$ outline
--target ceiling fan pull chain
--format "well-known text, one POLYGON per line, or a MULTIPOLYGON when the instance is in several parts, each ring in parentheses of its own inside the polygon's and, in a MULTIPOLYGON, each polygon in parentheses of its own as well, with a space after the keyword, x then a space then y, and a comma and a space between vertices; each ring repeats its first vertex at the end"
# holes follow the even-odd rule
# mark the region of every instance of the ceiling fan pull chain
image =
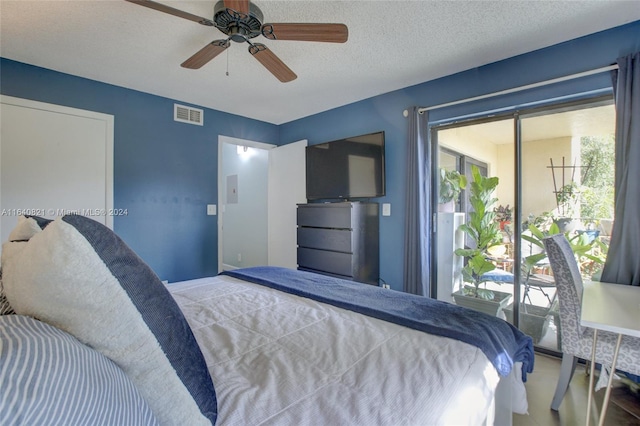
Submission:
POLYGON ((226 61, 227 59, 226 68, 226 76, 229 76, 229 50, 227 50, 226 61))

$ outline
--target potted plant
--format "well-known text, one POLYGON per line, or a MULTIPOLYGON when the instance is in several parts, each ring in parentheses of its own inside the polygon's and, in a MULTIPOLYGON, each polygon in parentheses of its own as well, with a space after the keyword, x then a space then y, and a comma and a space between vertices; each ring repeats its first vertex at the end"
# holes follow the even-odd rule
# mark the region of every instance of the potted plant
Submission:
MULTIPOLYGON (((530 285, 537 285, 532 282, 534 270, 546 257, 543 241, 544 237, 560 233, 558 225, 554 222, 546 220, 549 215, 545 213, 538 218, 530 217, 528 223, 527 230, 522 233, 521 237, 523 241, 521 253, 523 257, 521 278, 526 288, 530 285), (548 229, 543 231, 543 223, 548 229)), ((519 309, 520 315, 519 327, 523 332, 532 337, 534 344, 539 343, 547 330, 554 309, 550 306, 543 306, 533 305, 525 302, 526 296, 525 292, 519 309)), ((507 321, 513 322, 513 308, 514 302, 503 308, 507 321)), ((554 285, 550 278, 549 282, 537 280, 545 287, 554 285)), ((557 325, 558 319, 556 314, 554 321, 557 325)))
MULTIPOLYGON (((546 307, 528 304, 522 302, 520 305, 520 311, 519 329, 526 334, 532 337, 534 344, 538 344, 546 334, 552 315, 557 328, 559 328, 558 304, 557 299, 551 307, 546 307)), ((511 303, 503 309, 507 321, 513 323, 513 303, 511 303)))
POLYGON ((505 230, 505 226, 511 223, 512 217, 512 210, 508 205, 504 206, 500 204, 496 209, 494 207, 495 219, 499 224, 501 232, 505 230))
POLYGON ((457 170, 447 170, 441 167, 440 172, 439 199, 438 211, 449 212, 453 212, 455 209, 455 201, 457 200, 462 189, 466 188, 467 184, 467 179, 465 175, 461 175, 457 170))
POLYGON ((473 209, 469 214, 469 220, 458 228, 474 242, 475 248, 456 249, 454 253, 465 258, 466 263, 462 270, 463 280, 469 284, 453 294, 456 304, 485 312, 496 316, 509 301, 511 297, 510 293, 489 290, 480 286, 488 280, 486 274, 497 268, 491 261, 487 260, 489 248, 502 243, 502 234, 496 221, 496 214, 492 207, 496 203, 497 199, 493 197, 493 193, 499 182, 498 177, 483 177, 476 166, 472 166, 472 180, 470 184, 470 191, 469 202, 473 209))
POLYGON ((575 209, 579 200, 580 186, 575 182, 573 181, 563 186, 555 193, 556 197, 557 211, 558 216, 554 220, 561 232, 565 233, 573 231, 576 226, 576 221, 574 218, 575 209))

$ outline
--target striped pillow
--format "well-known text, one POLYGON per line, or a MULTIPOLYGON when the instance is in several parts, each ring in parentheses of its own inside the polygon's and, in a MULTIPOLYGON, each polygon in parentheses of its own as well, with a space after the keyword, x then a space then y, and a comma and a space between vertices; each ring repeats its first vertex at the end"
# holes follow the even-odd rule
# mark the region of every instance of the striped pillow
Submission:
POLYGON ((3 425, 31 424, 64 425, 152 425, 158 424, 150 408, 125 373, 111 361, 100 353, 82 344, 72 336, 54 327, 26 316, 6 315, 0 317, 0 394, 0 415, 3 425))

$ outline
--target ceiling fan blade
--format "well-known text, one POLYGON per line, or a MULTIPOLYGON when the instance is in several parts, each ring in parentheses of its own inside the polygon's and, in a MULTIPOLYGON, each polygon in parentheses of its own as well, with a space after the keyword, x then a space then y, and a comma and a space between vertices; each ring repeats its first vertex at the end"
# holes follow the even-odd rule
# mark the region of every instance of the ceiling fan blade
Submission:
POLYGON ((229 47, 230 43, 228 40, 215 40, 203 48, 181 64, 182 67, 192 69, 199 69, 229 47))
POLYGON ((325 24, 303 23, 274 23, 272 24, 264 24, 262 27, 262 33, 266 38, 274 40, 284 40, 307 41, 324 42, 343 43, 347 41, 348 37, 348 29, 346 25, 342 24, 325 24))
POLYGON ((239 13, 244 15, 248 15, 249 13, 249 0, 224 0, 224 4, 226 8, 231 9, 239 13))
POLYGON ((212 20, 201 17, 178 9, 173 8, 169 6, 149 0, 124 0, 126 1, 143 6, 179 17, 193 21, 206 26, 215 26, 215 24, 212 20))
POLYGON ((285 64, 270 50, 264 45, 256 42, 249 47, 249 52, 268 70, 279 80, 284 83, 297 79, 297 75, 285 64))

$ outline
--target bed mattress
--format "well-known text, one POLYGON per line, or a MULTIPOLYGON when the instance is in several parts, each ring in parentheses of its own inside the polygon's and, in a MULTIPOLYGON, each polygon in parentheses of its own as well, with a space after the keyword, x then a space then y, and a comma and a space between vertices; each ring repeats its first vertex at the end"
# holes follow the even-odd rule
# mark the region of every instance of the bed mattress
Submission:
POLYGON ((309 425, 395 425, 482 424, 491 408, 499 376, 487 357, 476 347, 448 338, 435 336, 308 299, 285 293, 227 276, 218 276, 170 284, 168 288, 187 318, 202 351, 213 380, 218 400, 218 425, 304 424, 309 425))

